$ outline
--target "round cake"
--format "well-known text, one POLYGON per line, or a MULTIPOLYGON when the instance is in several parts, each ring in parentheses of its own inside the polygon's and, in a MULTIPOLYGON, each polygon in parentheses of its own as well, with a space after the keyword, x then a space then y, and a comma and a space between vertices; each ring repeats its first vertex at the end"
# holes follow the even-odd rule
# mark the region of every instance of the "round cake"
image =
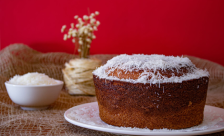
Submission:
POLYGON ((203 115, 207 92, 209 77, 208 71, 197 68, 187 57, 179 57, 159 55, 144 55, 140 54, 130 55, 123 54, 115 57, 110 60, 104 65, 95 70, 93 73, 95 88, 99 109, 99 115, 102 120, 110 125, 127 127, 131 127, 155 129, 160 129, 164 128, 171 129, 179 129, 191 127, 202 123, 203 119, 203 115))

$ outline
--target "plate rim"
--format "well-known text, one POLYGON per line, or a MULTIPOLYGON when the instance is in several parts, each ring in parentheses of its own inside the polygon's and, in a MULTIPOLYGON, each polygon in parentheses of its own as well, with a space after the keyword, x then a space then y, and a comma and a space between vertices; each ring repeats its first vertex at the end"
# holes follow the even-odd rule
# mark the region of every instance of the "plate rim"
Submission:
MULTIPOLYGON (((98 102, 91 102, 89 103, 88 103, 77 105, 73 107, 72 107, 65 111, 64 116, 65 119, 72 124, 81 127, 93 130, 95 130, 103 132, 107 132, 115 134, 120 134, 137 135, 165 135, 169 136, 170 135, 198 135, 209 134, 223 131, 224 129, 224 127, 217 128, 211 129, 202 130, 194 131, 183 131, 177 132, 173 131, 169 131, 159 132, 161 131, 152 132, 146 131, 148 132, 143 131, 125 130, 121 129, 109 128, 87 124, 71 119, 68 117, 67 116, 68 113, 74 109, 76 109, 80 107, 82 107, 94 105, 94 106, 98 105, 98 102)), ((208 105, 205 105, 205 108, 212 108, 218 110, 222 110, 223 113, 224 111, 224 109, 221 108, 208 105)), ((224 120, 223 116, 222 119, 224 120)))

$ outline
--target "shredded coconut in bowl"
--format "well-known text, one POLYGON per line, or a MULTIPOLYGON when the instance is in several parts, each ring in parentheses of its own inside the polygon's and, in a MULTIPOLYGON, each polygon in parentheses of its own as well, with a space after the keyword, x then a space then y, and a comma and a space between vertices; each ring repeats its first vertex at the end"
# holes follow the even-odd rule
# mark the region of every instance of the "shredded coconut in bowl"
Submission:
POLYGON ((48 76, 42 73, 34 72, 32 73, 28 73, 24 75, 20 76, 21 75, 16 75, 8 81, 9 84, 22 85, 51 85, 58 84, 58 83, 55 79, 51 78, 48 76))

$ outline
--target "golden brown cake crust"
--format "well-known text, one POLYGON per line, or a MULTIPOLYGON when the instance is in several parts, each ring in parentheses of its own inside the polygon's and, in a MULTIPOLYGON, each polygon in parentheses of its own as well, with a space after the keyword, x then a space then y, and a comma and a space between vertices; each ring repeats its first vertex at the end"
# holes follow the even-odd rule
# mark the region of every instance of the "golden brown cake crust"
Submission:
POLYGON ((203 114, 207 91, 209 77, 203 77, 196 79, 185 81, 181 83, 158 83, 154 84, 146 83, 132 83, 120 81, 110 80, 100 78, 93 74, 94 79, 96 94, 98 102, 99 107, 100 117, 103 121, 109 124, 117 126, 132 127, 155 129, 167 128, 170 129, 178 129, 190 127, 197 125, 201 123, 203 119, 203 114))
MULTIPOLYGON (((127 71, 117 68, 111 72, 107 72, 111 70, 111 68, 108 68, 108 69, 104 71, 109 73, 108 76, 111 76, 116 77, 120 79, 134 79, 134 80, 139 78, 143 72, 147 72, 148 73, 153 72, 153 73, 155 72, 151 69, 145 70, 134 69, 131 71, 127 71)), ((156 70, 155 74, 159 73, 162 75, 160 76, 164 76, 168 78, 169 78, 173 76, 179 76, 177 77, 183 76, 183 75, 188 73, 192 70, 194 69, 191 67, 182 67, 178 69, 178 72, 177 69, 173 68, 167 69, 166 70, 158 69, 156 70)), ((150 78, 152 77, 148 76, 148 80, 152 79, 150 78)))

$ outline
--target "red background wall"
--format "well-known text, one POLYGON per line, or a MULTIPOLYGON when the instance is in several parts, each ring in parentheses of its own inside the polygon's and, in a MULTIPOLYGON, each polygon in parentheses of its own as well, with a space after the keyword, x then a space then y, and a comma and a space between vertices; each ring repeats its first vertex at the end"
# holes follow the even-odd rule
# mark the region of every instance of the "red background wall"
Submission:
POLYGON ((97 38, 91 43, 91 54, 118 54, 125 53, 130 54, 135 53, 154 54, 177 55, 191 55, 210 60, 224 65, 224 0, 112 0, 30 0, 0 0, 0 50, 12 43, 23 43, 28 45, 34 49, 43 52, 61 52, 74 53, 74 47, 71 41, 63 41, 63 35, 60 31, 63 24, 70 25, 70 23, 75 22, 74 15, 82 16, 88 13, 88 7, 90 12, 99 11, 100 15, 96 18, 102 23, 95 34, 97 38))

